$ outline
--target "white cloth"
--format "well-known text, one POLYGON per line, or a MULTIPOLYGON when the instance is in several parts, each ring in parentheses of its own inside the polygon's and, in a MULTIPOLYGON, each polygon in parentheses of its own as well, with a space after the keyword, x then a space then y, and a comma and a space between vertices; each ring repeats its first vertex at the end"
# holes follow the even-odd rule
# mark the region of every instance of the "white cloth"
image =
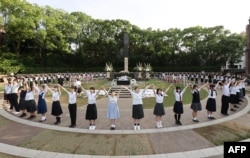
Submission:
POLYGON ((96 98, 98 94, 96 93, 86 92, 86 96, 88 97, 88 104, 95 104, 96 102, 96 98))
POLYGON ((134 105, 143 104, 142 99, 143 95, 142 97, 143 93, 141 92, 137 93, 133 92, 131 93, 132 95, 133 100, 132 103, 134 105))
POLYGON ((75 104, 76 103, 76 99, 77 95, 76 92, 68 92, 68 97, 69 95, 68 102, 70 104, 75 104))

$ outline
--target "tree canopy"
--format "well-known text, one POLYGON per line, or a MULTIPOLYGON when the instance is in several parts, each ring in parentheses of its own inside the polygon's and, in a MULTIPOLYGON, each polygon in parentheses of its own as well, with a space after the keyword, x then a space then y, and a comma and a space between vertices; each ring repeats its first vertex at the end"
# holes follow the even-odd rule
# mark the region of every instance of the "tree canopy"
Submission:
POLYGON ((182 29, 174 28, 163 30, 142 29, 128 21, 119 19, 111 20, 105 20, 95 19, 88 15, 82 12, 75 12, 69 13, 63 10, 55 9, 48 6, 43 7, 29 3, 24 0, 1 0, 0 5, 0 29, 5 30, 0 37, 0 50, 1 66, 0 71, 5 72, 13 71, 26 72, 48 72, 71 71, 103 71, 106 63, 112 63, 116 71, 123 70, 123 38, 125 31, 129 35, 129 69, 132 70, 136 63, 150 63, 155 71, 199 71, 203 70, 212 71, 216 71, 228 61, 232 65, 237 62, 244 53, 243 49, 246 42, 245 35, 239 34, 233 34, 221 26, 207 27, 209 28, 199 26, 182 29))

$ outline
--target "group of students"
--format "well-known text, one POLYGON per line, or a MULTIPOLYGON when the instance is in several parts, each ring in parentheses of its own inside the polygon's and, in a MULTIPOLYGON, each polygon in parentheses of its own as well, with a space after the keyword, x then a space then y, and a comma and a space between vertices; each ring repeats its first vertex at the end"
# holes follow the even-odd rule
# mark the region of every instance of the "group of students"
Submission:
MULTIPOLYGON (((55 85, 52 89, 45 84, 41 84, 39 88, 33 81, 29 84, 22 81, 18 82, 15 78, 6 82, 5 88, 6 100, 9 101, 11 110, 15 108, 14 114, 19 114, 21 109, 22 114, 19 117, 26 117, 26 111, 31 114, 27 119, 34 119, 36 116, 36 112, 41 115, 40 123, 46 121, 47 106, 45 98, 48 91, 50 91, 52 95, 52 108, 51 113, 56 119, 54 124, 58 125, 61 121, 61 116, 63 113, 60 102, 61 89, 65 91, 68 95, 68 108, 71 121, 70 128, 76 127, 77 109, 77 87, 73 86, 68 90, 59 84, 55 85), (35 97, 35 90, 38 94, 38 101, 36 106, 35 97), (18 94, 20 91, 20 98, 18 104, 18 94)), ((202 110, 199 90, 204 87, 208 87, 208 99, 206 105, 208 119, 214 120, 215 118, 212 113, 216 111, 216 98, 217 94, 216 89, 221 86, 222 90, 222 104, 221 113, 224 115, 228 115, 229 103, 230 105, 230 110, 234 112, 242 98, 245 94, 244 84, 244 80, 219 81, 215 84, 206 83, 200 87, 196 85, 187 84, 182 90, 179 86, 175 86, 174 92, 175 102, 173 108, 175 123, 178 125, 182 125, 180 120, 183 113, 184 113, 182 99, 185 92, 188 86, 191 86, 192 100, 191 106, 192 112, 192 119, 195 123, 199 122, 197 115, 198 111, 202 110)), ((142 92, 138 86, 133 90, 126 86, 122 86, 120 87, 126 89, 132 94, 132 117, 134 120, 134 130, 141 130, 140 121, 144 116, 143 107, 143 96, 146 90, 150 87, 152 88, 155 95, 156 103, 153 112, 155 116, 156 124, 156 128, 162 128, 162 118, 165 114, 163 102, 167 92, 173 84, 170 84, 164 92, 161 88, 157 88, 153 85, 146 86, 142 92)), ((120 91, 116 92, 115 91, 107 92, 104 87, 95 92, 95 87, 91 87, 87 92, 82 86, 81 88, 82 92, 87 96, 88 102, 85 119, 89 121, 89 130, 94 130, 96 126, 95 122, 97 118, 97 114, 96 99, 100 90, 104 90, 108 98, 107 118, 110 119, 110 129, 115 130, 115 121, 120 117, 118 103, 120 91)))

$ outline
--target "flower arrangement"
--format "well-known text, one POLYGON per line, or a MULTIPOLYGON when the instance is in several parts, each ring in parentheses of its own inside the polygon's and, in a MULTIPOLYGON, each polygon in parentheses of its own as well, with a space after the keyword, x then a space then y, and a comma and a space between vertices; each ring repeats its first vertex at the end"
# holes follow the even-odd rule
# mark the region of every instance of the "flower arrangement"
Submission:
POLYGON ((109 72, 113 71, 113 68, 112 63, 106 63, 105 70, 105 71, 109 72))
POLYGON ((141 64, 140 62, 136 65, 135 70, 140 72, 143 71, 143 67, 142 62, 141 64))
POLYGON ((144 70, 147 72, 152 71, 152 67, 151 67, 150 63, 146 63, 145 65, 144 63, 144 70))

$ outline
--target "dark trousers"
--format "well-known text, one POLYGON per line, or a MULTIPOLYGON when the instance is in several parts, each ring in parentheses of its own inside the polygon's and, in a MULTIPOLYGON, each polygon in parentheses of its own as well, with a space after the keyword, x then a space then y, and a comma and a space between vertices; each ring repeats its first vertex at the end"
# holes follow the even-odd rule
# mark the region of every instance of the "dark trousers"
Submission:
POLYGON ((70 113, 71 125, 76 125, 76 121, 77 111, 77 107, 76 103, 74 104, 70 104, 68 105, 69 113, 70 113))
POLYGON ((245 95, 245 88, 242 88, 242 92, 244 98, 245 95))
POLYGON ((14 106, 15 110, 15 111, 19 112, 20 110, 18 102, 18 97, 17 93, 11 93, 10 96, 10 100, 11 108, 12 110, 14 106))
POLYGON ((227 113, 229 106, 229 96, 222 95, 222 100, 221 113, 223 114, 227 114, 227 113))

